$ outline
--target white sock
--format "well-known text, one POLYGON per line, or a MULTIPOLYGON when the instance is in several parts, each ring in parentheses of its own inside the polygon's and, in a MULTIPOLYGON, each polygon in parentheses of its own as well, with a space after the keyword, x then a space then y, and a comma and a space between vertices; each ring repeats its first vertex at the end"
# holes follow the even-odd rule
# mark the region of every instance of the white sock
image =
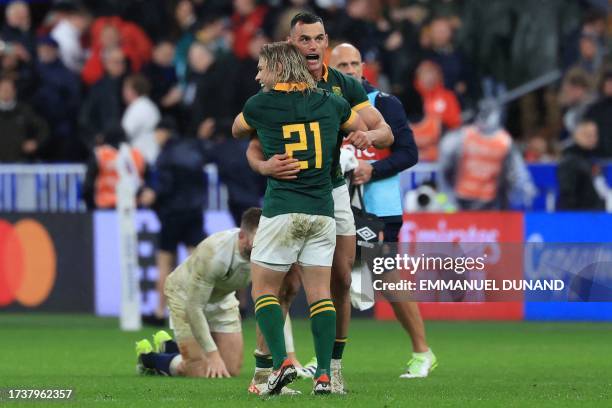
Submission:
POLYGON ((286 351, 288 353, 295 353, 294 340, 293 338, 291 321, 289 314, 287 314, 284 326, 284 332, 286 351))
POLYGON ((170 363, 169 367, 170 375, 173 376, 177 376, 179 375, 178 370, 179 365, 181 364, 183 360, 181 354, 179 354, 173 358, 170 363))
POLYGON ((431 355, 432 353, 431 349, 429 347, 428 350, 424 352, 413 352, 413 356, 418 357, 427 357, 431 355))

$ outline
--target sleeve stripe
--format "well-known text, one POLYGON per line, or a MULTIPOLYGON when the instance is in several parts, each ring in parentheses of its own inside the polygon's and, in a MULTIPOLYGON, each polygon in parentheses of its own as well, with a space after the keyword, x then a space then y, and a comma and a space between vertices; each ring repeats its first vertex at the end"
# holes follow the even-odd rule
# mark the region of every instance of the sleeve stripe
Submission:
POLYGON ((371 105, 369 101, 365 101, 363 102, 358 104, 352 107, 353 110, 357 112, 362 109, 368 106, 372 106, 371 105))
POLYGON ((353 110, 351 110, 351 114, 349 117, 341 126, 342 129, 345 129, 349 127, 354 123, 357 118, 357 113, 353 110))
POLYGON ((244 114, 241 112, 239 115, 239 120, 241 124, 245 127, 250 130, 253 129, 246 121, 245 117, 244 119, 244 114))

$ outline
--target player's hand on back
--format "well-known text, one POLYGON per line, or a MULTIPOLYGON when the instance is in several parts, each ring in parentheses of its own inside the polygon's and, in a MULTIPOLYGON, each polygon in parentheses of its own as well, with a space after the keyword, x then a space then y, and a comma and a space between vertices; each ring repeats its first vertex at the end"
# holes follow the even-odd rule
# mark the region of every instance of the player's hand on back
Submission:
POLYGON ((360 150, 365 150, 372 145, 365 131, 357 130, 359 131, 354 131, 349 134, 346 139, 348 143, 352 144, 356 148, 360 150))
POLYGON ((272 177, 281 180, 291 180, 297 178, 297 174, 300 170, 298 160, 289 156, 286 154, 277 154, 261 164, 260 171, 262 175, 272 177))

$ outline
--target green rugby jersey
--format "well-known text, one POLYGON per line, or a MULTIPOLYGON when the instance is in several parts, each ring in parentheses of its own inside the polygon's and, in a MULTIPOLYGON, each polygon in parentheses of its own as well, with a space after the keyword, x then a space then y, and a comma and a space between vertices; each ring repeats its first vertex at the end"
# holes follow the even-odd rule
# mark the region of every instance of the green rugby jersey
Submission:
MULTIPOLYGON (((319 88, 324 89, 336 95, 343 97, 350 105, 352 109, 356 112, 363 108, 371 105, 366 92, 361 83, 354 78, 343 74, 338 70, 323 65, 323 75, 321 79, 317 84, 319 88)), ((335 158, 332 169, 332 183, 334 188, 345 184, 345 180, 339 165, 339 149, 335 158)), ((341 136, 346 136, 343 132, 341 136)))
POLYGON ((266 160, 276 154, 286 153, 300 161, 300 171, 294 180, 279 180, 268 177, 266 193, 264 197, 263 216, 270 217, 287 213, 301 213, 334 217, 334 205, 331 193, 332 189, 331 170, 334 158, 341 142, 340 129, 349 125, 356 119, 356 115, 345 100, 329 92, 319 89, 304 93, 305 84, 286 84, 282 83, 269 92, 261 92, 249 98, 244 107, 241 116, 242 123, 256 130, 266 160))

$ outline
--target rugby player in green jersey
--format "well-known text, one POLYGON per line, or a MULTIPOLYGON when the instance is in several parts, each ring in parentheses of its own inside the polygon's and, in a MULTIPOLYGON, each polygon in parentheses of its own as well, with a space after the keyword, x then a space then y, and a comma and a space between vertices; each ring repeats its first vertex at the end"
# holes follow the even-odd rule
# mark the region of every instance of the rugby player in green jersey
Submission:
MULTIPOLYGON (((323 57, 328 44, 328 38, 321 18, 311 13, 299 13, 292 18, 289 42, 296 46, 306 58, 308 70, 316 81, 319 88, 325 89, 344 98, 358 114, 369 130, 357 133, 367 138, 375 148, 384 148, 394 143, 392 131, 378 110, 370 105, 366 92, 359 81, 323 64, 323 57)), ((341 370, 341 364, 344 348, 347 341, 351 309, 350 298, 351 273, 355 257, 356 244, 354 219, 350 206, 350 199, 346 183, 336 162, 332 169, 333 182, 334 212, 336 223, 336 246, 332 268, 331 285, 332 299, 337 311, 336 340, 334 346, 332 364, 332 392, 342 394, 346 391, 341 370)), ((247 154, 251 167, 256 171, 266 176, 288 180, 294 178, 301 170, 296 161, 286 155, 277 155, 264 158, 259 142, 255 139, 250 144, 247 154)), ((283 285, 281 302, 285 311, 299 289, 300 281, 296 266, 288 274, 283 285)), ((259 339, 256 354, 256 361, 260 353, 266 351, 259 339)), ((257 371, 252 382, 259 381, 257 371)))
POLYGON ((284 42, 264 45, 261 52, 256 79, 263 85, 263 91, 250 98, 234 122, 232 130, 235 137, 248 137, 256 132, 266 159, 280 153, 298 160, 300 172, 293 181, 269 178, 259 228, 254 239, 251 257, 253 286, 252 295, 255 305, 256 320, 272 355, 273 371, 259 394, 277 394, 286 385, 296 378, 297 372, 286 352, 283 327, 284 319, 278 297, 284 277, 294 263, 300 264, 300 275, 310 307, 311 324, 318 364, 313 391, 316 395, 331 393, 330 377, 331 373, 330 365, 336 332, 336 314, 330 291, 330 275, 336 241, 336 228, 332 190, 332 166, 342 140, 339 130, 349 131, 348 141, 361 151, 371 145, 364 133, 365 125, 344 99, 330 92, 318 88, 307 68, 304 56, 291 44, 284 42))

